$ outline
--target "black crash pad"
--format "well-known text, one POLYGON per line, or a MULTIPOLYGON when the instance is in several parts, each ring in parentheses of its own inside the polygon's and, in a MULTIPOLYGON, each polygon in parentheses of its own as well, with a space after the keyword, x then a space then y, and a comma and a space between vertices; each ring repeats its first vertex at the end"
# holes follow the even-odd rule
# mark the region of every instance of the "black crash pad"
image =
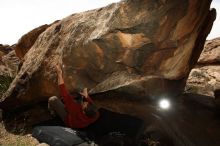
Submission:
MULTIPOLYGON (((72 129, 63 131, 64 128, 59 120, 57 123, 53 121, 51 123, 52 125, 57 125, 55 126, 47 126, 51 124, 50 123, 48 121, 40 124, 34 128, 33 132, 33 136, 42 142, 47 142, 45 143, 51 144, 52 143, 48 142, 48 138, 46 137, 50 137, 50 141, 59 143, 68 143, 65 145, 63 144, 63 146, 69 146, 68 144, 73 144, 76 138, 76 143, 88 141, 89 138, 91 141, 95 141, 95 143, 102 143, 102 140, 107 138, 107 140, 109 136, 111 137, 115 137, 130 140, 132 140, 132 142, 136 142, 139 140, 145 129, 145 125, 143 121, 141 119, 131 116, 125 114, 121 114, 114 112, 102 108, 100 109, 99 110, 100 114, 100 118, 94 123, 87 127, 82 129, 73 129, 75 130, 75 134, 74 132, 70 133, 65 133, 67 132, 72 130, 72 129), (77 131, 85 134, 83 138, 77 135, 77 131), (40 130, 41 134, 38 134, 40 130)), ((55 145, 53 144, 54 146, 58 146, 60 145, 55 145)))
POLYGON ((84 139, 82 137, 79 131, 76 131, 70 128, 59 126, 38 126, 33 129, 32 136, 36 138, 39 142, 43 142, 48 144, 51 146, 78 146, 82 144, 82 142, 84 146, 88 146, 89 145, 89 141, 87 141, 84 139))

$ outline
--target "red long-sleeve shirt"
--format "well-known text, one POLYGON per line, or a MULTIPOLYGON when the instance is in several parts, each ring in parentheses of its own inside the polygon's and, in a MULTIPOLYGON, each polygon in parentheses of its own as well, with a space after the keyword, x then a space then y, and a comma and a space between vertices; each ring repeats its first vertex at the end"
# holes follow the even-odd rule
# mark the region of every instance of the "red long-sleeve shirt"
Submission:
MULTIPOLYGON (((94 122, 98 119, 99 115, 99 112, 95 117, 91 118, 87 117, 83 112, 82 105, 74 101, 74 97, 71 96, 66 89, 65 85, 63 84, 62 84, 58 86, 60 86, 60 92, 64 102, 66 110, 67 110, 67 116, 65 120, 66 125, 70 127, 71 128, 82 128, 86 127, 90 124, 94 122)), ((92 103, 93 103, 92 99, 88 96, 89 97, 85 99, 89 102, 92 103)))

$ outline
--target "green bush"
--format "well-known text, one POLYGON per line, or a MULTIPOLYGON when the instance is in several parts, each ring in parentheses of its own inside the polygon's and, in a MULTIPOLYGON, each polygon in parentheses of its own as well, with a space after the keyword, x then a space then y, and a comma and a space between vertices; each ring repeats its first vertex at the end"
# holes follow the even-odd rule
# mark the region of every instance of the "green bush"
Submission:
POLYGON ((10 77, 11 76, 6 76, 0 75, 0 97, 6 92, 9 87, 11 82, 12 82, 14 78, 10 77))

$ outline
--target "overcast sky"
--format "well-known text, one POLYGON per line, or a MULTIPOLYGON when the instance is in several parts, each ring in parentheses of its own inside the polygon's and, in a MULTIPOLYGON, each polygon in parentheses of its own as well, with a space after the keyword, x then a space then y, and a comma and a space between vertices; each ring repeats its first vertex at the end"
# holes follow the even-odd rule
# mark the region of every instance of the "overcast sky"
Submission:
MULTIPOLYGON (((9 44, 11 45, 17 42, 20 37, 31 30, 41 25, 45 24, 49 24, 55 21, 63 18, 74 13, 81 12, 87 10, 105 6, 111 3, 121 1, 119 0, 0 0, 0 44, 9 44)), ((218 16, 217 20, 214 25, 212 32, 207 39, 211 39, 216 37, 220 37, 220 17, 218 16)), ((215 7, 220 13, 220 0, 213 0, 212 7, 215 7)))
POLYGON ((214 25, 211 32, 208 37, 207 39, 212 39, 218 37, 220 37, 220 0, 213 0, 211 7, 216 9, 217 11, 217 18, 214 23, 214 25))

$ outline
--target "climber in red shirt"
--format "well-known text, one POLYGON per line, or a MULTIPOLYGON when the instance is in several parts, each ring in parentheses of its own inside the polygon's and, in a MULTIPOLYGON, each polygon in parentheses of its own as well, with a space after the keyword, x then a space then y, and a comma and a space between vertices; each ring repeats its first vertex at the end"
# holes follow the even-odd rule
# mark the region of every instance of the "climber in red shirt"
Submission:
POLYGON ((63 103, 58 97, 54 96, 50 97, 48 101, 48 105, 50 110, 54 111, 65 123, 68 127, 73 128, 84 128, 96 121, 99 117, 99 113, 97 108, 94 104, 92 100, 89 96, 87 90, 87 88, 84 88, 82 92, 77 93, 73 96, 68 93, 64 84, 64 80, 62 74, 62 70, 60 66, 61 65, 56 65, 56 69, 58 77, 58 83, 63 101, 63 103))

